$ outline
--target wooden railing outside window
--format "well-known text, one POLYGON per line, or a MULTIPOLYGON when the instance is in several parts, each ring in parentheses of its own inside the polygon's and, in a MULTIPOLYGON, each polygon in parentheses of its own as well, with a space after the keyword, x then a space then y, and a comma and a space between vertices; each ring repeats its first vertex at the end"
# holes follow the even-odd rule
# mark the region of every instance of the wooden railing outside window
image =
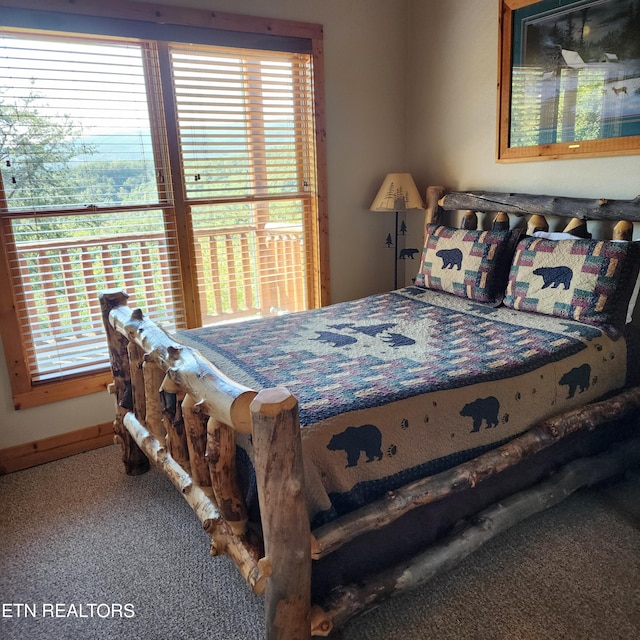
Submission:
MULTIPOLYGON (((79 360, 85 361, 88 370, 107 365, 108 355, 103 341, 97 293, 102 288, 122 288, 130 294, 132 304, 146 305, 146 301, 153 301, 154 315, 162 320, 162 310, 172 307, 171 294, 163 284, 168 280, 165 237, 161 233, 132 237, 122 236, 73 241, 23 242, 15 247, 23 275, 24 305, 31 324, 31 340, 37 345, 38 369, 48 370, 55 366, 59 376, 61 347, 70 354, 69 367, 77 367, 79 360), (61 294, 63 279, 66 298, 61 294)), ((290 312, 306 308, 305 276, 300 270, 303 232, 301 226, 271 224, 260 230, 247 226, 222 229, 201 229, 194 232, 197 260, 201 280, 199 288, 205 324, 290 312), (259 265, 246 265, 243 260, 252 252, 241 251, 256 242, 259 248, 256 253, 263 272, 273 266, 274 278, 258 280, 254 275, 259 265)), ((163 325, 169 330, 181 327, 169 326, 163 325)))

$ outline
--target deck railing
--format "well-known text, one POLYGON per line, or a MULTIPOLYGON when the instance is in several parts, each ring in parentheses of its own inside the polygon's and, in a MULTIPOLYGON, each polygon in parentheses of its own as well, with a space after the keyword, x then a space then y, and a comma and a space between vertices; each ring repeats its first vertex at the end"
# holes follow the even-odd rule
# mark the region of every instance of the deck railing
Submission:
POLYGON ((307 306, 305 267, 302 231, 301 225, 270 224, 259 230, 249 226, 236 226, 225 229, 198 230, 194 232, 200 301, 204 324, 250 316, 258 316, 302 310, 307 306))
MULTIPOLYGON (((177 265, 169 260, 171 254, 164 235, 159 234, 125 235, 73 240, 19 242, 15 256, 22 276, 20 301, 29 319, 30 344, 28 348, 36 362, 34 369, 40 372, 74 370, 84 362, 88 368, 107 361, 97 292, 105 289, 122 288, 130 294, 130 302, 141 307, 168 330, 184 327, 183 317, 175 317, 171 281, 178 282, 177 265)), ((203 324, 299 310, 306 307, 306 284, 301 226, 271 224, 262 229, 235 226, 223 229, 199 229, 194 232, 199 290, 203 324)))

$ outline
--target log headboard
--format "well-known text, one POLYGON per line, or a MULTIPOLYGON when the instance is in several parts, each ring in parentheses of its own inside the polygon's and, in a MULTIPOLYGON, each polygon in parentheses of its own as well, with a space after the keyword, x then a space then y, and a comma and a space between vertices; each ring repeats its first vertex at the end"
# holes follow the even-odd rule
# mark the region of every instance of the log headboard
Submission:
MULTIPOLYGON (((591 199, 587 198, 482 191, 454 192, 445 193, 445 188, 438 186, 432 186, 427 189, 426 222, 440 222, 442 211, 462 211, 489 213, 514 214, 518 216, 530 215, 568 217, 576 222, 592 220, 633 223, 640 222, 640 194, 631 200, 614 200, 602 198, 591 199)), ((626 235, 621 235, 618 239, 631 240, 631 224, 626 226, 626 235)))

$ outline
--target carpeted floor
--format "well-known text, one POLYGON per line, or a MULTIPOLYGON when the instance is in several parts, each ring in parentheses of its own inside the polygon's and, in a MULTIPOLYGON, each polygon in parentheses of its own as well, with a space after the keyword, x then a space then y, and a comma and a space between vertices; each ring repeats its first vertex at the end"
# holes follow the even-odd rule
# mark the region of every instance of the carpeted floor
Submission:
MULTIPOLYGON (((229 559, 208 556, 208 540, 198 521, 170 483, 156 469, 140 477, 128 477, 123 472, 117 447, 107 447, 0 478, 0 638, 6 640, 52 639, 228 640, 263 639, 262 599, 251 594, 229 559)), ((611 640, 640 638, 640 471, 621 480, 575 494, 560 506, 526 521, 485 546, 452 571, 410 594, 399 597, 350 622, 335 635, 345 640, 611 640)))

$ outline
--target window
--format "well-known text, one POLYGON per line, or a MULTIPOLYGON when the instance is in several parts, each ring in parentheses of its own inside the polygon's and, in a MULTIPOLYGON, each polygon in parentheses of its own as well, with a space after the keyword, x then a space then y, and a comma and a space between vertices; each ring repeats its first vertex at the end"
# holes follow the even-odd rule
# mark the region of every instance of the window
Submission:
POLYGON ((2 294, 0 324, 16 406, 28 406, 97 390, 107 379, 108 358, 96 292, 119 287, 128 291, 132 306, 140 306, 168 330, 312 308, 327 301, 321 241, 324 219, 319 176, 322 170, 317 107, 320 95, 315 66, 320 61, 312 39, 280 38, 255 47, 245 33, 233 34, 234 46, 208 42, 221 38, 217 30, 173 30, 175 41, 109 33, 97 22, 99 34, 50 32, 16 27, 0 29, 0 217, 5 281, 10 283, 10 296, 2 294))

